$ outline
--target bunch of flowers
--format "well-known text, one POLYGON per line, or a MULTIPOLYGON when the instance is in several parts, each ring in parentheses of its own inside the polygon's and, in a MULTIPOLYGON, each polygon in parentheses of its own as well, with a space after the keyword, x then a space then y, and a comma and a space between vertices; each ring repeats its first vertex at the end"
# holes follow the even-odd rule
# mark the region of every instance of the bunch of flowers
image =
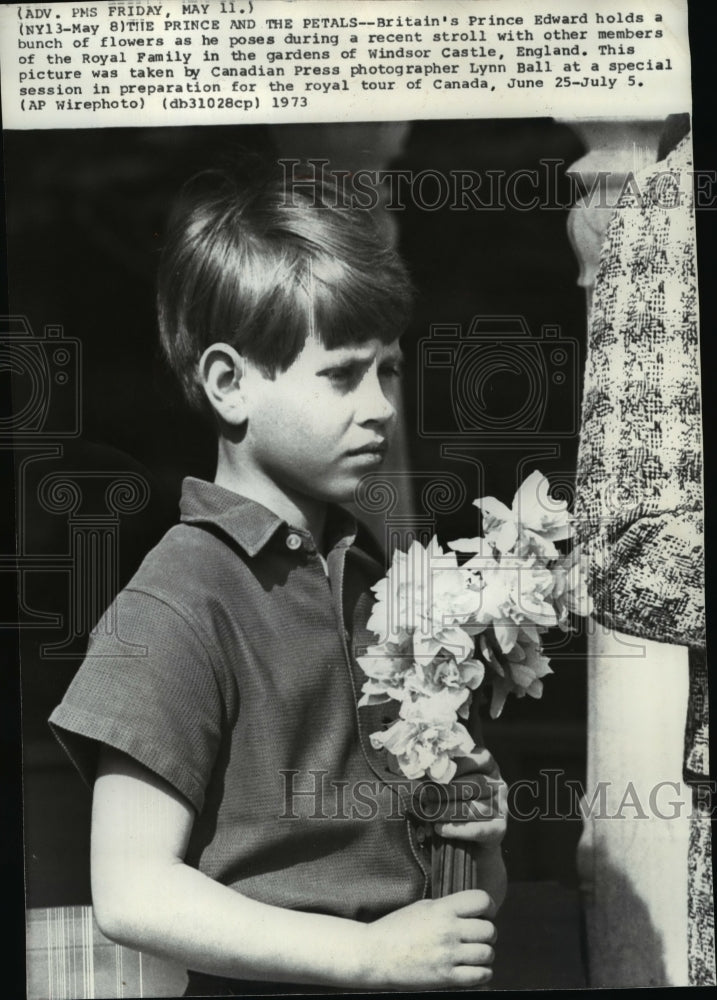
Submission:
POLYGON ((565 502, 550 497, 548 480, 537 470, 520 486, 510 509, 492 496, 473 501, 483 514, 483 536, 449 542, 449 552, 444 552, 435 537, 425 546, 415 540, 407 552, 396 551, 388 574, 372 588, 377 598, 367 627, 380 638, 358 661, 367 677, 358 706, 394 700, 400 702, 399 719, 388 728, 370 735, 374 749, 384 748, 395 757, 403 773, 411 779, 426 777, 448 784, 457 770, 456 759, 470 755, 476 745, 465 725, 475 691, 484 684, 492 686, 490 716, 499 717, 508 695, 542 697, 543 677, 552 672, 540 638, 551 626, 570 631, 570 614, 587 615, 592 610, 586 587, 586 564, 578 546, 559 548, 557 543, 568 543, 573 534, 573 521, 565 502), (461 565, 456 552, 469 556, 461 565))

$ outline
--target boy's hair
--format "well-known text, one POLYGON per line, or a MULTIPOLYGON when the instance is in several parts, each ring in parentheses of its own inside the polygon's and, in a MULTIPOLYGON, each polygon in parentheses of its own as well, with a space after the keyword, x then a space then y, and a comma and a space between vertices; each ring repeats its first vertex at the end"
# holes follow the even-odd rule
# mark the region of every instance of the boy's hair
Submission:
POLYGON ((185 186, 173 216, 160 263, 158 286, 158 313, 162 348, 190 403, 201 408, 207 404, 198 377, 198 363, 206 348, 216 342, 227 342, 271 377, 292 365, 311 332, 329 349, 378 338, 387 344, 402 334, 409 316, 412 292, 406 269, 369 211, 348 206, 335 185, 309 171, 298 181, 296 172, 287 180, 278 166, 249 160, 242 174, 216 169, 199 174, 185 186))

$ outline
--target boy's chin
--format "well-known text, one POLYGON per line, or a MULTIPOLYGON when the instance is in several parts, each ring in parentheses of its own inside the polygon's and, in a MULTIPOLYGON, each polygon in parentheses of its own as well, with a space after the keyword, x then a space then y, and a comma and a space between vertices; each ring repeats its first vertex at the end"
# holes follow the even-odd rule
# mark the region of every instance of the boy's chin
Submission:
POLYGON ((332 491, 325 498, 327 503, 331 503, 343 505, 352 503, 356 501, 356 485, 354 485, 346 489, 340 489, 332 491))
POLYGON ((352 477, 345 481, 335 482, 321 491, 320 499, 327 503, 344 504, 352 503, 356 501, 357 488, 361 477, 352 477))

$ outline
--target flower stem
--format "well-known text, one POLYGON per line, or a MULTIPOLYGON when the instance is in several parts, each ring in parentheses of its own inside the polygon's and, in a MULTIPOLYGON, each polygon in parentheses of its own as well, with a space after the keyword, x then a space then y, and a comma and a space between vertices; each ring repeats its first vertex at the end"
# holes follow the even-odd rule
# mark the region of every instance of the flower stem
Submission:
POLYGON ((440 837, 434 834, 432 845, 432 898, 439 898, 468 889, 480 888, 477 859, 478 845, 466 842, 462 842, 440 837))

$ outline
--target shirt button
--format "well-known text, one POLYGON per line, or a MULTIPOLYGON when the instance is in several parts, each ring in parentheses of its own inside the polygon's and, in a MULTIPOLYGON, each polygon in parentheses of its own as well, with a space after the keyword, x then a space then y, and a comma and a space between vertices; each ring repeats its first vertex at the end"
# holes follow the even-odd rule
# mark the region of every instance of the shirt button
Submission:
POLYGON ((293 551, 298 550, 302 545, 302 541, 299 535, 292 533, 286 537, 286 544, 289 549, 293 551))

